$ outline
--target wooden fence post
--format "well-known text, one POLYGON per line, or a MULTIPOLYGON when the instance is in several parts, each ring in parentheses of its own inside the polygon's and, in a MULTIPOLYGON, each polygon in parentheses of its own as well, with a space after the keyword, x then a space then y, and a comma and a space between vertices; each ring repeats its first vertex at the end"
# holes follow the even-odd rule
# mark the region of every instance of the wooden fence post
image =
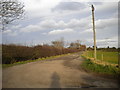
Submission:
POLYGON ((103 60, 103 54, 101 56, 102 58, 102 62, 103 60))

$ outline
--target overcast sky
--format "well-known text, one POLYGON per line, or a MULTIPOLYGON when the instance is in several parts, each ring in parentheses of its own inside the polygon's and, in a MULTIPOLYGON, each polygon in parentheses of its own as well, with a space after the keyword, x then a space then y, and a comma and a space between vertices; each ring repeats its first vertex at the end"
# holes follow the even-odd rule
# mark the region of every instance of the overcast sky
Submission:
MULTIPOLYGON (((112 47, 114 46, 117 47, 118 45, 118 3, 116 2, 89 2, 89 0, 85 2, 80 2, 80 0, 23 0, 19 0, 24 3, 25 7, 25 15, 22 20, 16 21, 9 25, 3 33, 2 35, 3 43, 16 43, 30 45, 34 44, 34 45, 46 43, 50 44, 51 41, 57 40, 62 37, 64 37, 65 42, 71 42, 77 40, 81 40, 82 44, 86 44, 88 46, 93 46, 93 36, 92 25, 91 6, 89 5, 93 4, 95 8, 95 18, 97 42, 97 46, 100 47, 107 47, 108 45, 112 47)), ((81 1, 85 1, 83 0, 81 0, 81 1)))

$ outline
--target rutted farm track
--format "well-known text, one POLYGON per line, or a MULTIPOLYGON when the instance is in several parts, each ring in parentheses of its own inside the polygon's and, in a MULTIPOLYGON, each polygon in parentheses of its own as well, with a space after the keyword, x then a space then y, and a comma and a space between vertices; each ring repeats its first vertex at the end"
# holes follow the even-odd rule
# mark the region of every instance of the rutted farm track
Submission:
POLYGON ((34 62, 26 64, 19 65, 3 69, 3 88, 55 88, 62 87, 60 88, 67 87, 67 88, 74 87, 110 87, 118 87, 118 84, 116 80, 104 78, 99 76, 96 76, 88 72, 86 72, 80 67, 81 63, 84 60, 80 57, 80 53, 75 53, 77 54, 73 54, 65 56, 58 57, 58 58, 41 61, 34 62))

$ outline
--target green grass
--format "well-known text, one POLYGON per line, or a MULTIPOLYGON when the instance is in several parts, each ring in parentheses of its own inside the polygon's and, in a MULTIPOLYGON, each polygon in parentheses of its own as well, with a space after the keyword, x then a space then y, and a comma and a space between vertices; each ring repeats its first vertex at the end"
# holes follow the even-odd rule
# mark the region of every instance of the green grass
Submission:
POLYGON ((47 57, 45 58, 41 58, 33 60, 22 61, 11 64, 2 64, 2 67, 5 68, 17 65, 24 64, 32 62, 41 61, 42 60, 51 59, 63 56, 68 55, 73 53, 67 53, 69 54, 64 54, 60 55, 47 57))
POLYGON ((105 74, 118 75, 120 75, 120 69, 115 67, 106 65, 106 66, 96 64, 90 61, 92 60, 89 59, 87 59, 83 61, 82 66, 84 69, 89 70, 93 72, 95 72, 105 74))
MULTIPOLYGON (((97 51, 97 58, 98 60, 102 60, 103 59, 103 61, 108 62, 114 64, 118 64, 118 52, 113 52, 101 51, 97 51), (103 57, 104 58, 102 58, 102 57, 103 57)), ((93 53, 95 52, 91 51, 88 51, 86 52, 85 52, 83 56, 87 57, 92 58, 94 57, 93 53)))

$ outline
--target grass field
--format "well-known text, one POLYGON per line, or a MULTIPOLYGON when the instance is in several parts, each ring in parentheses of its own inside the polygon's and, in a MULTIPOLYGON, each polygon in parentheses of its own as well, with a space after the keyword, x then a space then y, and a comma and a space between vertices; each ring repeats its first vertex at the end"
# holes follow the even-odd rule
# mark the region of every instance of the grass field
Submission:
MULTIPOLYGON (((114 64, 118 64, 118 52, 113 52, 101 51, 97 51, 97 58, 98 60, 102 60, 106 62, 108 62, 114 64)), ((93 53, 95 52, 92 51, 88 51, 84 53, 84 56, 91 58, 93 58, 94 57, 93 53)))
MULTIPOLYGON (((86 51, 82 56, 86 59, 83 63, 82 66, 84 69, 94 72, 105 74, 109 74, 114 75, 118 77, 120 74, 120 69, 116 67, 109 65, 102 65, 105 63, 98 64, 91 61, 91 58, 95 57, 94 56, 94 52, 92 51, 86 51)), ((116 64, 118 64, 118 52, 114 52, 102 51, 97 51, 97 60, 95 61, 100 60, 104 62, 108 62, 115 65, 116 64)))

